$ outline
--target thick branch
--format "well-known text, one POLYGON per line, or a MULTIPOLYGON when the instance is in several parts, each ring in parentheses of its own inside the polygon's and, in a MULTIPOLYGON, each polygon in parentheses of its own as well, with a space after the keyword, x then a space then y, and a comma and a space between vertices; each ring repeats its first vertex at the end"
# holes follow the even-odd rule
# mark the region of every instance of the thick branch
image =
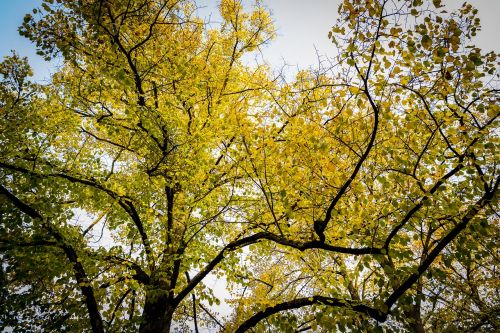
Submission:
POLYGON ((31 247, 52 246, 58 246, 57 242, 51 241, 40 240, 22 241, 13 241, 6 239, 0 239, 0 251, 3 251, 15 248, 22 247, 31 247))
POLYGON ((43 218, 40 213, 19 199, 9 191, 2 185, 0 183, 0 194, 2 194, 6 196, 8 200, 9 200, 21 211, 34 219, 38 219, 43 220, 43 218))
POLYGON ((416 273, 411 275, 385 300, 386 310, 382 311, 363 304, 349 300, 343 300, 317 295, 307 298, 302 298, 284 302, 277 304, 257 313, 240 325, 236 331, 241 333, 253 327, 262 320, 276 313, 289 310, 317 304, 347 308, 353 311, 366 314, 372 318, 381 322, 385 321, 390 312, 390 309, 399 298, 418 281, 419 277, 426 271, 446 246, 457 237, 460 232, 465 229, 470 220, 474 218, 479 212, 483 208, 493 200, 495 199, 500 181, 498 177, 494 187, 491 191, 485 193, 482 198, 477 201, 469 210, 459 223, 445 236, 439 242, 419 266, 416 273))
POLYGON ((25 203, 7 190, 4 186, 0 185, 0 193, 4 195, 21 211, 34 219, 37 219, 42 221, 45 227, 56 240, 68 259, 72 264, 75 278, 84 297, 92 328, 94 333, 104 333, 104 329, 102 320, 95 297, 93 290, 90 284, 83 266, 79 260, 76 251, 71 245, 66 243, 62 235, 53 227, 45 219, 39 212, 25 203))
POLYGON ((313 296, 311 297, 294 299, 294 300, 283 302, 265 309, 257 313, 240 325, 234 333, 242 333, 250 329, 262 320, 272 315, 283 311, 290 310, 313 305, 324 305, 347 308, 353 311, 366 314, 380 321, 384 321, 386 319, 386 315, 380 311, 365 305, 346 300, 343 300, 335 298, 322 296, 313 296))
POLYGON ((177 304, 195 288, 199 282, 201 282, 223 259, 226 253, 233 251, 238 249, 258 242, 264 240, 268 240, 282 245, 287 246, 303 251, 309 249, 322 249, 333 252, 340 253, 357 255, 370 254, 382 254, 382 249, 370 247, 358 248, 354 248, 340 247, 327 244, 320 241, 300 242, 267 232, 260 232, 234 241, 225 246, 199 273, 195 275, 191 281, 175 298, 174 302, 177 304))
POLYGON ((55 172, 44 175, 25 168, 0 162, 0 167, 16 171, 38 177, 58 177, 74 183, 77 183, 89 186, 104 192, 112 198, 118 201, 119 205, 124 209, 131 218, 138 230, 149 262, 152 262, 151 257, 151 249, 149 241, 144 229, 143 224, 135 207, 130 199, 124 196, 119 195, 113 191, 98 183, 93 179, 88 179, 77 176, 67 174, 63 172, 55 172))
MULTIPOLYGON (((374 145, 379 125, 379 118, 380 110, 370 93, 368 83, 369 68, 365 77, 360 74, 363 81, 364 88, 363 91, 368 100, 371 107, 374 113, 374 122, 368 145, 356 164, 354 169, 350 176, 345 182, 332 200, 326 211, 325 218, 322 220, 318 220, 314 222, 314 228, 320 239, 323 243, 325 239, 324 231, 331 219, 333 210, 359 172, 363 164, 366 160, 374 145)), ((375 46, 372 53, 372 57, 375 50, 375 46)))
MULTIPOLYGON (((136 272, 132 276, 132 278, 141 283, 147 285, 150 283, 150 278, 149 274, 144 271, 140 265, 133 261, 125 259, 115 255, 105 256, 101 259, 114 263, 119 264, 131 269, 136 272)), ((103 287, 106 287, 110 284, 104 284, 103 287)))
POLYGON ((224 259, 225 253, 238 249, 245 246, 253 244, 259 240, 259 234, 255 234, 232 242, 226 245, 201 271, 197 273, 181 292, 175 297, 173 303, 178 305, 204 278, 224 259))
POLYGON ((463 161, 465 157, 461 156, 457 165, 447 173, 440 178, 434 185, 421 199, 416 205, 412 207, 395 228, 391 231, 386 240, 384 246, 385 249, 388 250, 391 241, 395 236, 406 224, 410 219, 424 204, 429 198, 433 194, 438 190, 440 186, 444 184, 445 181, 460 171, 464 166, 463 161))
POLYGON ((494 188, 490 191, 485 193, 482 198, 477 201, 468 211, 461 221, 445 236, 438 243, 418 268, 416 273, 414 273, 407 278, 388 298, 385 303, 389 309, 408 289, 410 289, 419 278, 430 266, 445 247, 458 236, 461 231, 465 229, 467 225, 479 212, 483 208, 493 200, 496 196, 500 180, 500 178, 497 178, 494 188))

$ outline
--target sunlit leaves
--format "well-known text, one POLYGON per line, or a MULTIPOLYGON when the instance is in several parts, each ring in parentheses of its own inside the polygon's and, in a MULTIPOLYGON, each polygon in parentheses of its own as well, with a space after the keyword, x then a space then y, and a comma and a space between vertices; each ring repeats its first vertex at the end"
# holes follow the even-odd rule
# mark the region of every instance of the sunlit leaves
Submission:
MULTIPOLYGON (((440 1, 344 1, 339 9, 340 19, 327 35, 338 48, 338 56, 321 63, 319 70, 300 70, 292 80, 272 73, 267 65, 244 66, 245 53, 256 50, 275 35, 270 15, 259 3, 248 10, 239 0, 220 1, 221 23, 207 27, 197 16, 194 3, 147 1, 48 1, 24 20, 22 32, 36 43, 44 56, 62 55, 65 64, 52 77, 51 85, 39 86, 28 82, 30 71, 26 61, 13 54, 2 63, 2 116, 0 124, 2 186, 46 219, 30 219, 18 209, 24 207, 2 195, 2 242, 8 263, 1 275, 7 280, 9 314, 21 308, 18 330, 33 329, 25 318, 37 314, 36 324, 56 320, 61 330, 72 325, 76 331, 88 327, 86 302, 79 291, 91 289, 99 304, 99 313, 112 331, 134 331, 149 324, 173 320, 187 328, 197 308, 200 322, 207 325, 217 322, 204 310, 220 305, 222 300, 205 280, 209 271, 232 291, 233 317, 227 317, 226 330, 234 330, 252 316, 298 298, 309 305, 280 311, 258 324, 256 329, 286 331, 308 327, 325 331, 388 330, 414 325, 413 310, 429 323, 437 323, 441 314, 451 319, 454 308, 442 303, 471 294, 474 285, 484 290, 475 306, 464 298, 456 307, 491 319, 488 309, 495 301, 494 246, 498 220, 494 214, 497 199, 479 200, 496 194, 498 134, 497 54, 483 52, 468 41, 480 29, 475 10, 468 4, 452 15, 432 10, 441 7, 440 1), (26 305, 34 298, 51 304, 45 309, 26 305), (458 226, 463 230, 434 254, 436 250, 458 226), (386 300, 407 281, 412 283, 391 302, 386 300), (30 256, 26 250, 43 240, 44 244, 30 256), (69 246, 77 253, 78 260, 67 258, 69 246), (311 306, 316 296, 332 298, 311 306), (33 288, 33 294, 22 293, 23 288, 33 288), (374 322, 388 316, 384 325, 374 322), (449 288, 442 296, 433 292, 449 288), (75 269, 81 263, 85 274, 75 269)), ((475 324, 471 315, 463 327, 475 324)))

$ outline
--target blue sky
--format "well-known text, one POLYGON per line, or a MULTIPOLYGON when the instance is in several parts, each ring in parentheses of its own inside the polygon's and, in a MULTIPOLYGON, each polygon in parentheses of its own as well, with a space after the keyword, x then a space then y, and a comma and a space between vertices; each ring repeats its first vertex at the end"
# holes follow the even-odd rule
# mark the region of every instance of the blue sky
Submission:
POLYGON ((47 64, 40 57, 36 56, 36 51, 34 46, 30 41, 23 37, 21 37, 17 31, 17 27, 21 25, 24 15, 41 3, 41 0, 0 0, 0 33, 1 37, 0 48, 0 57, 2 58, 11 53, 11 50, 14 50, 23 56, 28 56, 31 64, 36 71, 37 79, 45 76, 49 73, 47 64))
MULTIPOLYGON (((274 66, 279 67, 285 60, 287 64, 303 67, 313 66, 317 63, 316 50, 321 54, 333 54, 334 50, 332 45, 327 38, 327 33, 335 21, 339 0, 263 0, 264 5, 271 10, 278 30, 278 38, 271 43, 263 52, 263 57, 274 66)), ((28 56, 35 73, 35 79, 40 80, 49 76, 52 64, 44 62, 36 53, 35 47, 29 41, 18 34, 17 29, 22 22, 24 15, 40 4, 42 0, 0 0, 0 32, 1 36, 0 51, 0 57, 10 54, 10 50, 15 49, 21 56, 28 56)), ((500 51, 498 36, 500 32, 500 21, 498 17, 500 10, 500 0, 472 0, 468 1, 478 8, 483 28, 477 40, 477 44, 483 49, 500 51)), ((216 9, 216 0, 198 1, 203 8, 200 14, 204 16, 216 9)), ((452 0, 445 1, 450 8, 458 8, 464 1, 452 0)))

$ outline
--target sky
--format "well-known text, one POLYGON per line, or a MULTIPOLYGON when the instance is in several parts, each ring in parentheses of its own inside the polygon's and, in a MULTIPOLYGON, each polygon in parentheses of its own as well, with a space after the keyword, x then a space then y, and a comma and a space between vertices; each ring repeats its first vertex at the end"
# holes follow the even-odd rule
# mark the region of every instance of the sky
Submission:
MULTIPOLYGON (((273 67, 278 68, 284 63, 289 64, 291 68, 315 66, 317 62, 317 54, 334 55, 334 45, 327 39, 327 34, 337 17, 337 9, 341 0, 263 0, 262 2, 272 13, 278 33, 277 38, 263 50, 263 56, 273 67)), ((17 29, 22 22, 24 15, 41 4, 41 0, 0 0, 0 58, 10 54, 11 50, 16 50, 21 56, 28 56, 30 63, 34 69, 35 79, 41 81, 49 77, 50 72, 54 71, 52 63, 47 63, 40 57, 36 55, 35 46, 26 39, 18 34, 17 29)), ((476 41, 478 46, 485 50, 495 50, 500 53, 500 45, 497 36, 500 32, 500 21, 498 17, 500 10, 500 0, 469 0, 478 9, 483 28, 476 41)), ((198 1, 201 7, 200 14, 207 18, 211 11, 216 11, 216 0, 198 1)), ((446 5, 451 8, 457 8, 464 2, 460 0, 446 0, 446 5)), ((252 1, 243 1, 247 3, 252 1)))

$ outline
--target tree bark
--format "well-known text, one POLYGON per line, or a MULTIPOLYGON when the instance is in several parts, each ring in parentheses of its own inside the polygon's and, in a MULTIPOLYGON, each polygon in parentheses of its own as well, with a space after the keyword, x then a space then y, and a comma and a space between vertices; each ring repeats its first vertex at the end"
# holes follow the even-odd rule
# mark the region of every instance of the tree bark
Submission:
POLYGON ((146 299, 143 312, 141 326, 140 324, 139 333, 170 333, 170 329, 174 310, 173 306, 169 304, 168 294, 166 289, 158 288, 153 288, 148 291, 146 295, 146 299))
POLYGON ((425 333, 425 331, 421 316, 421 306, 419 301, 417 304, 413 305, 413 309, 406 314, 409 316, 409 328, 411 332, 418 333, 425 333))
POLYGON ((422 284, 420 280, 417 283, 416 290, 417 296, 418 296, 414 305, 413 306, 412 310, 407 314, 409 316, 410 320, 410 328, 411 332, 420 333, 425 333, 425 330, 421 315, 421 300, 420 296, 422 295, 422 284))

